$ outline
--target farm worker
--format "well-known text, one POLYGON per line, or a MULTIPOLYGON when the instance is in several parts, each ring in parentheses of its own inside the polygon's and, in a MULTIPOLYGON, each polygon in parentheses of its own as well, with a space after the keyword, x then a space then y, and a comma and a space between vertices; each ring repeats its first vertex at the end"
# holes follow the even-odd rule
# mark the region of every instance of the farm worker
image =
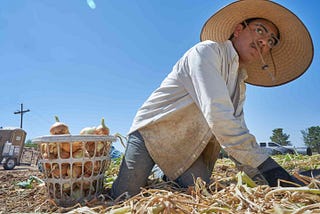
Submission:
POLYGON ((261 177, 271 186, 276 186, 278 179, 286 180, 299 183, 297 179, 291 175, 279 165, 259 147, 254 136, 250 133, 245 123, 243 109, 245 98, 246 83, 258 86, 271 87, 285 84, 301 76, 311 64, 313 57, 313 47, 312 40, 307 29, 298 17, 286 8, 274 2, 265 0, 241 0, 230 4, 220 10, 208 19, 201 31, 201 41, 186 52, 178 61, 159 87, 155 90, 138 111, 129 132, 127 145, 118 176, 112 187, 111 194, 115 198, 126 192, 130 197, 140 192, 140 188, 146 185, 148 177, 155 163, 159 166, 167 178, 178 183, 182 187, 187 187, 194 184, 194 178, 201 177, 204 181, 209 182, 215 162, 222 147, 248 175, 255 179, 261 177))

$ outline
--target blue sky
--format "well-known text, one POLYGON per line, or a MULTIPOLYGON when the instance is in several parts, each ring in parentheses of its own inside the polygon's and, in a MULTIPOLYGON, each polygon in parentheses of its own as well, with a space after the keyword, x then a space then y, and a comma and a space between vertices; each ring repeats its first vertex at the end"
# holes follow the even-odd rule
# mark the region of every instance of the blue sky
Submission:
MULTIPOLYGON (((49 128, 54 122, 54 115, 58 115, 61 121, 68 124, 72 134, 78 134, 83 127, 99 125, 100 120, 103 116, 112 133, 126 134, 130 127, 135 113, 152 91, 157 88, 176 62, 187 50, 198 42, 201 29, 206 20, 216 11, 232 1, 222 0, 160 0, 94 0, 96 6, 93 10, 85 0, 1 0, 0 13, 0 63, 1 69, 0 88, 1 92, 0 107, 0 126, 20 126, 20 116, 13 113, 19 109, 22 102, 30 112, 24 114, 23 127, 27 132, 27 139, 49 134, 49 128)), ((273 88, 265 88, 248 85, 245 109, 246 122, 251 133, 255 135, 258 141, 268 141, 274 128, 283 128, 285 133, 290 135, 289 140, 295 145, 303 145, 301 130, 320 125, 319 72, 319 45, 320 31, 319 24, 320 16, 318 12, 319 0, 298 1, 280 0, 278 2, 296 13, 309 29, 313 39, 315 52, 313 63, 305 74, 297 80, 285 85, 273 88)), ((114 143, 118 149, 122 149, 120 143, 114 143)))

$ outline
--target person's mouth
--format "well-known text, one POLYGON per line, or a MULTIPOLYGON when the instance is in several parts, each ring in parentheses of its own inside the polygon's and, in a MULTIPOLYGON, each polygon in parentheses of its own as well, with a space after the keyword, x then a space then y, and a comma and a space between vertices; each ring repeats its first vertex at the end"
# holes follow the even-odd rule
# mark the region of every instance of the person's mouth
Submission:
POLYGON ((250 45, 250 47, 258 51, 258 47, 256 46, 254 42, 253 41, 250 45))
POLYGON ((255 50, 259 55, 262 54, 262 50, 259 46, 258 48, 257 46, 253 41, 250 45, 251 48, 255 49, 255 50), (260 52, 260 53, 259 54, 259 52, 260 52))

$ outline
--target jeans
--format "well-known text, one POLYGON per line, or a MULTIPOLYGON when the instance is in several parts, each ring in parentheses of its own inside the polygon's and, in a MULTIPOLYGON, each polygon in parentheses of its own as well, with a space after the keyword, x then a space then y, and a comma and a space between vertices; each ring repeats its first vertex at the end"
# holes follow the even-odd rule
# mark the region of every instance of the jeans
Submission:
POLYGON ((155 164, 145 146, 144 140, 138 131, 137 131, 130 134, 128 139, 126 148, 124 156, 121 163, 119 172, 117 177, 112 186, 111 193, 111 197, 116 198, 125 192, 128 192, 129 196, 133 196, 140 192, 140 187, 146 186, 148 177, 152 169, 155 164))
MULTIPOLYGON (((129 135, 127 145, 124 156, 122 161, 117 179, 113 183, 111 191, 111 195, 114 199, 126 192, 128 193, 129 197, 136 195, 140 192, 140 187, 143 187, 147 185, 147 181, 153 167, 154 167, 155 163, 149 154, 146 147, 143 139, 138 130, 129 135)), ((194 178, 200 177, 209 184, 210 179, 213 168, 213 166, 208 167, 204 160, 203 155, 199 155, 201 156, 194 162, 190 168, 185 171, 182 175, 174 181, 181 187, 185 188, 189 186, 194 185, 194 178)))

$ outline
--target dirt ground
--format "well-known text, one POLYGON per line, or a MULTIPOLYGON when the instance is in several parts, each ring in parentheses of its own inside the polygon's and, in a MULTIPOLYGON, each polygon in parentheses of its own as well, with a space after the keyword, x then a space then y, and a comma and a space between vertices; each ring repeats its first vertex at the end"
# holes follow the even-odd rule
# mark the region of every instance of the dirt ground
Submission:
POLYGON ((68 212, 74 208, 66 208, 60 207, 55 205, 53 201, 49 199, 44 183, 40 183, 35 180, 31 183, 31 188, 24 188, 18 185, 20 181, 21 182, 27 181, 31 176, 35 176, 38 178, 43 179, 43 174, 34 166, 17 166, 12 170, 4 170, 0 165, 0 214, 9 213, 53 213, 51 212, 63 213, 68 212))
MULTIPOLYGON (((0 202, 1 206, 0 209, 0 213, 18 213, 35 212, 38 208, 41 213, 41 205, 45 202, 47 198, 44 186, 37 183, 32 184, 33 187, 29 189, 25 189, 18 186, 17 183, 22 182, 28 180, 32 176, 38 176, 41 180, 42 175, 35 166, 18 166, 11 170, 4 170, 0 165, 0 202)), ((49 208, 44 207, 42 211, 49 208)))
POLYGON ((0 214, 5 213, 52 213, 60 208, 54 205, 48 198, 45 185, 35 179, 33 180, 28 188, 18 184, 21 182, 27 182, 30 178, 38 178, 43 181, 44 176, 38 169, 37 165, 38 157, 38 153, 35 149, 31 148, 24 148, 21 158, 19 166, 15 166, 14 170, 4 170, 2 165, 0 165, 0 214))

